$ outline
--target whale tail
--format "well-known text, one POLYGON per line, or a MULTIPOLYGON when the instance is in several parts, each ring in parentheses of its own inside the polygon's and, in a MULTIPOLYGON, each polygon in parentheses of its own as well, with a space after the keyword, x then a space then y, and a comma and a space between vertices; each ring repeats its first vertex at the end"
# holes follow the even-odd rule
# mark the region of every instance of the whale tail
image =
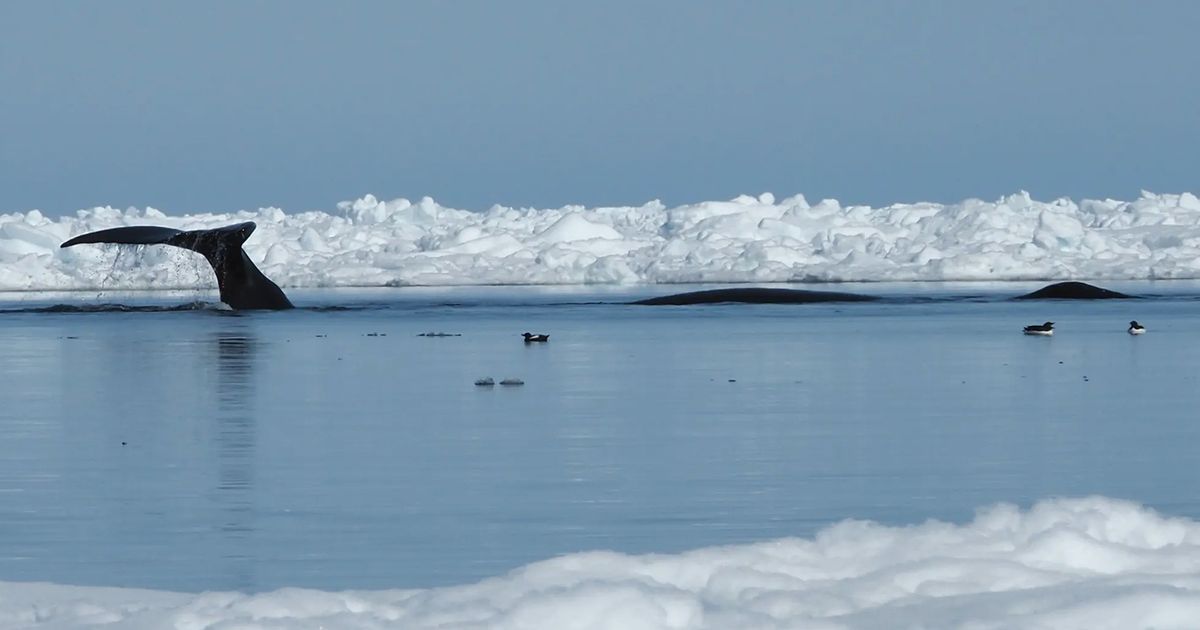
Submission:
POLYGON ((77 236, 62 243, 60 247, 65 248, 80 244, 99 243, 150 245, 159 244, 174 246, 200 253, 209 262, 216 276, 222 302, 237 310, 262 309, 285 309, 293 306, 279 287, 259 271, 241 247, 257 227, 252 221, 238 224, 214 229, 184 231, 160 226, 134 226, 106 229, 77 236))

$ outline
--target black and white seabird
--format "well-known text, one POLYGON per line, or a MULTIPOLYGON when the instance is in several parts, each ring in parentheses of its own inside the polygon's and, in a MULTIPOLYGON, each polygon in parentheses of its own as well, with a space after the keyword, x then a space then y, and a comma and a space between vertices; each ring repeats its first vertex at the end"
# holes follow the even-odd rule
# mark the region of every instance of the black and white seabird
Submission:
POLYGON ((1135 320, 1131 321, 1127 332, 1131 335, 1140 335, 1145 333, 1146 331, 1145 327, 1141 325, 1135 320))
POLYGON ((1049 336, 1053 335, 1053 322, 1045 322, 1044 324, 1038 325, 1033 325, 1025 326, 1023 332, 1027 335, 1036 335, 1049 336))
POLYGON ((525 343, 542 342, 548 342, 549 334, 533 334, 528 332, 522 333, 525 343))

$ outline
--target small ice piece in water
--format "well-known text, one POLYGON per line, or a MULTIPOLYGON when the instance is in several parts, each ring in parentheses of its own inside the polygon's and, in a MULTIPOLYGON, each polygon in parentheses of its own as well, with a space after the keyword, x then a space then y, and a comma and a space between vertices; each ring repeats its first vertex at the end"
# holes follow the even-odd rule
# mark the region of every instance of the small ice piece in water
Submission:
POLYGON ((505 386, 517 386, 524 385, 524 381, 518 378, 507 378, 500 381, 500 385, 505 386))
POLYGON ((478 379, 473 383, 477 386, 494 386, 495 384, 494 380, 490 377, 486 377, 478 379))

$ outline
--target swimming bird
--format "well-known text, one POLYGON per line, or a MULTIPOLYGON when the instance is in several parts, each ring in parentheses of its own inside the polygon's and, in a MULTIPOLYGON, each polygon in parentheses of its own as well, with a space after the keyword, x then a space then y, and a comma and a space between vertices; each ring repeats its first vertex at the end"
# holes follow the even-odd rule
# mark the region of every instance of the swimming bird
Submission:
POLYGON ((1145 327, 1141 325, 1135 320, 1131 321, 1127 332, 1131 335, 1140 335, 1145 333, 1146 331, 1145 327))
POLYGON ((1038 325, 1033 325, 1025 326, 1023 332, 1027 335, 1036 335, 1049 336, 1053 334, 1053 322, 1045 322, 1044 324, 1038 325))
POLYGON ((549 334, 534 334, 527 332, 522 334, 525 343, 542 342, 548 342, 549 334))

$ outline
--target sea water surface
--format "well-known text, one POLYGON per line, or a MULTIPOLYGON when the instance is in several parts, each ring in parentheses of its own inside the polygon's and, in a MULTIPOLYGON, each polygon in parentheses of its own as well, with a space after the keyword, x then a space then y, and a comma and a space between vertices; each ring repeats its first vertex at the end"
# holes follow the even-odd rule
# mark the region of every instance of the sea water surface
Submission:
POLYGON ((209 308, 168 311, 43 312, 49 305, 179 305, 196 294, 6 294, 0 305, 0 579, 167 589, 264 591, 290 585, 325 589, 423 587, 466 583, 559 554, 600 548, 640 554, 805 535, 847 517, 901 525, 936 518, 961 522, 989 503, 1092 494, 1131 499, 1171 514, 1200 518, 1195 461, 1200 460, 1198 364, 1200 284, 1122 283, 1111 288, 1158 296, 1147 300, 1014 302, 1001 299, 1041 285, 844 285, 833 289, 891 296, 881 303, 648 307, 620 302, 698 287, 547 289, 514 287, 293 292, 294 312, 236 313, 209 308), (1022 325, 1056 321, 1053 338, 1023 337, 1022 325), (481 377, 523 379, 523 386, 476 387, 481 377), (1136 338, 1124 333, 1129 319, 1142 320, 1150 333, 1136 338), (551 334, 547 344, 523 344, 524 331, 551 334))

